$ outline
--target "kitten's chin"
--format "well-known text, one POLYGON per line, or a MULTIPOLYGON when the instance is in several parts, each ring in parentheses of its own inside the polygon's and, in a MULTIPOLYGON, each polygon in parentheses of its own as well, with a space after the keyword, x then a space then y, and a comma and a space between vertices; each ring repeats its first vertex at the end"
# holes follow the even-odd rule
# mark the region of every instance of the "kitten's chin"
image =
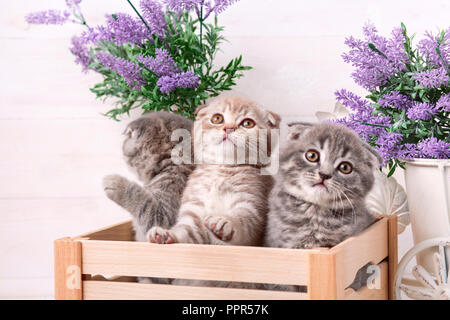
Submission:
POLYGON ((199 145, 199 147, 195 152, 195 156, 197 163, 206 164, 229 165, 234 165, 247 164, 245 154, 245 150, 239 149, 231 139, 225 139, 227 140, 220 141, 220 143, 215 142, 211 142, 207 144, 203 145, 199 145))
POLYGON ((234 150, 230 148, 224 152, 222 145, 213 147, 209 147, 200 151, 200 153, 196 153, 196 159, 197 163, 202 164, 230 165, 236 165, 236 162, 234 154, 234 150))
POLYGON ((331 199, 331 195, 327 188, 324 186, 309 186, 305 187, 305 200, 319 206, 328 207, 330 203, 331 199))
POLYGON ((287 184, 286 187, 286 191, 293 196, 300 199, 318 206, 324 207, 328 207, 332 204, 333 198, 332 194, 328 190, 325 186, 312 186, 306 182, 301 183, 301 187, 293 185, 287 184))

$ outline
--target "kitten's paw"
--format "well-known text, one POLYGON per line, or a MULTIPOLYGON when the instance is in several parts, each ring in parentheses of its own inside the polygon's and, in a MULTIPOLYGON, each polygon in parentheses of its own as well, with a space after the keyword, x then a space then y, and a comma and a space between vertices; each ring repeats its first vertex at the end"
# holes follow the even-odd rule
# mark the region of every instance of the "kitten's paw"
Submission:
POLYGON ((216 237, 223 241, 229 241, 232 239, 234 231, 233 228, 231 221, 227 218, 222 216, 207 216, 204 220, 203 222, 206 227, 212 232, 213 232, 216 237))
POLYGON ((128 180, 125 178, 119 175, 115 174, 111 175, 108 175, 103 178, 103 187, 106 194, 108 198, 114 201, 118 201, 125 190, 127 183, 128 185, 128 180))
POLYGON ((177 240, 171 231, 160 227, 152 227, 147 234, 147 239, 148 237, 149 242, 153 243, 164 244, 170 244, 178 242, 177 240))

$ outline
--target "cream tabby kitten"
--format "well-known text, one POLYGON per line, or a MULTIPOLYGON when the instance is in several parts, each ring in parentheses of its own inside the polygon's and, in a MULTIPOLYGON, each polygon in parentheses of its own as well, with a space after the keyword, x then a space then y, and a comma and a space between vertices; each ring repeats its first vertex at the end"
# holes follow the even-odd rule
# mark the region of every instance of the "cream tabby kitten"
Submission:
POLYGON ((171 229, 153 227, 148 234, 149 242, 170 244, 176 242, 185 243, 237 245, 257 246, 262 244, 268 208, 267 198, 272 186, 272 177, 261 173, 261 167, 268 164, 259 159, 253 159, 249 152, 262 146, 270 152, 277 142, 270 140, 270 131, 279 128, 280 117, 276 114, 260 107, 255 103, 246 99, 235 97, 218 98, 209 105, 197 107, 193 131, 195 159, 198 165, 189 178, 183 194, 177 222, 171 229), (256 143, 254 137, 267 132, 267 141, 256 143), (243 163, 240 163, 239 155, 245 155, 243 163))

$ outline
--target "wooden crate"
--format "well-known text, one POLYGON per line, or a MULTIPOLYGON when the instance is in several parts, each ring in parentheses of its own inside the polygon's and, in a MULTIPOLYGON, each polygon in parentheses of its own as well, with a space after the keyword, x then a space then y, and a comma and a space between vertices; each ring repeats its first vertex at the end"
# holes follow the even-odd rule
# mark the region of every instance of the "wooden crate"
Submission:
POLYGON ((66 237, 55 241, 55 299, 245 299, 387 299, 392 297, 392 289, 397 261, 397 222, 395 217, 383 217, 359 235, 350 238, 332 248, 320 248, 308 250, 234 246, 222 246, 179 244, 161 245, 133 241, 132 222, 128 221, 76 237, 66 237), (230 281, 298 285, 307 286, 307 292, 293 292, 247 289, 170 285, 143 283, 136 282, 137 276, 150 277, 230 281), (348 287, 353 281, 358 270, 369 262, 380 265, 380 289, 371 289, 364 287, 357 291, 348 287))

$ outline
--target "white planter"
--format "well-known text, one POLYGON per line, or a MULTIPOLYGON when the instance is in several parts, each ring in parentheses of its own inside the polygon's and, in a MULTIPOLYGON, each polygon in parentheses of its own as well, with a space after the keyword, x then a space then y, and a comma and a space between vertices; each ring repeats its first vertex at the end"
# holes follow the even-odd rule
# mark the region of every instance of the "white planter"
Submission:
MULTIPOLYGON (((410 211, 410 217, 414 242, 415 244, 428 239, 439 237, 450 237, 450 160, 420 159, 416 159, 406 162, 405 178, 408 202, 410 211)), ((428 272, 433 272, 431 254, 435 251, 429 250, 425 251, 417 256, 417 263, 426 268, 428 272)), ((450 265, 450 252, 447 252, 447 264, 450 265)))

